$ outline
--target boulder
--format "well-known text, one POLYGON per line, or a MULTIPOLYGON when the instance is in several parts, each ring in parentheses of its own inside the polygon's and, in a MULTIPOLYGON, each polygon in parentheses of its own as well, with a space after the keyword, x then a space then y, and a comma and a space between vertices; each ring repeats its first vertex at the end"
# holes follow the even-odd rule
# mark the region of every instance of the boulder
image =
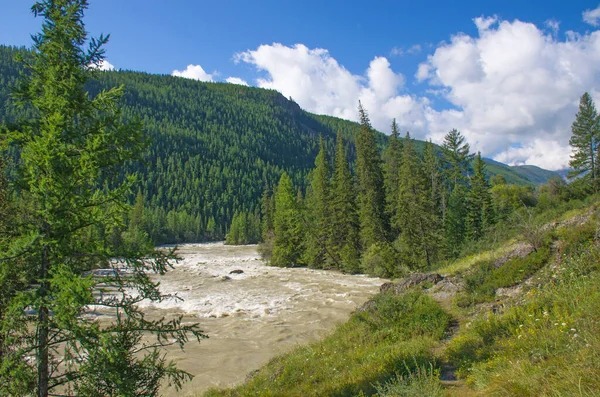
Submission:
POLYGON ((402 293, 414 286, 419 285, 426 282, 431 283, 434 285, 438 283, 444 279, 440 274, 434 273, 415 273, 403 279, 396 283, 392 282, 384 283, 380 288, 380 293, 390 292, 397 295, 402 293))

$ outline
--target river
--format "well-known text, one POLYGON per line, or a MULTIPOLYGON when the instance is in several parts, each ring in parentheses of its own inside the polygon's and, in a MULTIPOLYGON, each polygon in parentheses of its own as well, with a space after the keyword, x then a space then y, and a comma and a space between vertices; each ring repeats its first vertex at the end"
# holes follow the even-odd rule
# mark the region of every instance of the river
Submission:
POLYGON ((179 367, 195 375, 193 381, 186 383, 183 390, 165 389, 162 393, 167 396, 184 395, 197 395, 213 386, 230 386, 244 381, 249 373, 265 364, 272 358, 295 346, 322 338, 337 325, 346 321, 353 310, 378 291, 379 287, 385 280, 358 275, 353 276, 331 271, 314 270, 305 268, 278 268, 266 266, 259 256, 256 246, 226 246, 221 243, 180 245, 178 253, 182 259, 174 265, 174 269, 159 278, 162 292, 178 295, 184 301, 170 300, 157 305, 145 304, 144 309, 151 317, 183 313, 185 321, 198 322, 210 339, 188 343, 183 352, 175 347, 169 348, 169 357, 177 361, 179 367), (234 269, 244 273, 230 274, 234 269))

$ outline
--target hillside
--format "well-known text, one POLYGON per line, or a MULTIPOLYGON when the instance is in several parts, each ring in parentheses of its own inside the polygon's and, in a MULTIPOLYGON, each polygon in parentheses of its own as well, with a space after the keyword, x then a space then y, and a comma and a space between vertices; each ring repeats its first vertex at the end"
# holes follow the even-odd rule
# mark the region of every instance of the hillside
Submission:
MULTIPOLYGON (((125 171, 138 174, 138 188, 143 195, 146 208, 149 213, 150 233, 156 242, 176 242, 223 238, 236 210, 255 211, 264 188, 273 186, 284 169, 290 175, 295 185, 305 187, 307 174, 313 166, 318 149, 318 136, 323 136, 329 156, 333 158, 335 133, 342 130, 351 162, 354 158, 354 137, 359 124, 327 116, 312 114, 303 110, 294 102, 275 91, 221 83, 205 83, 176 77, 127 71, 98 72, 96 80, 90 83, 88 89, 93 94, 110 87, 122 85, 126 88, 122 103, 124 118, 140 118, 151 140, 151 144, 143 162, 130 164, 125 171)), ((20 116, 9 100, 10 88, 18 78, 20 66, 12 59, 17 52, 27 53, 24 49, 0 46, 0 120, 13 121, 20 116)), ((490 176, 501 174, 511 183, 526 185, 543 183, 553 173, 533 167, 511 167, 488 160, 488 172, 490 176)), ((381 150, 386 146, 387 138, 380 132, 377 137, 381 150)))
POLYGON ((380 293, 356 311, 347 322, 336 329, 322 341, 292 349, 251 374, 245 383, 232 388, 210 390, 205 396, 332 396, 370 396, 387 397, 410 396, 450 397, 457 396, 599 396, 600 314, 598 282, 600 278, 598 233, 600 208, 598 195, 564 202, 556 198, 551 209, 536 208, 529 221, 516 213, 511 221, 492 230, 467 253, 446 263, 440 263, 427 273, 417 273, 381 286, 380 293))

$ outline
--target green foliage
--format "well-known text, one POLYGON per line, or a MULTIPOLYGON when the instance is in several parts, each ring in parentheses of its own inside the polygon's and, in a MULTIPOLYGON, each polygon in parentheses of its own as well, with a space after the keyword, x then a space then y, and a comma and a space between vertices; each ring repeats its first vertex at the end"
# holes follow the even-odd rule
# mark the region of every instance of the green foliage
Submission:
POLYGON ((457 257, 461 250, 466 236, 466 231, 467 205, 466 201, 467 189, 461 184, 456 184, 448 197, 448 202, 444 221, 445 245, 448 257, 457 257))
POLYGON ((485 178, 485 165, 479 152, 474 161, 474 174, 470 180, 471 188, 467 195, 466 201, 467 209, 466 228, 468 237, 474 240, 479 240, 482 236, 485 229, 491 225, 493 221, 492 204, 489 184, 485 178))
POLYGON ((405 375, 399 374, 387 382, 376 386, 377 392, 377 396, 382 397, 441 397, 445 396, 444 389, 439 378, 439 372, 431 365, 417 367, 416 370, 410 371, 405 375))
POLYGON ((306 346, 299 347, 288 353, 272 360, 246 383, 233 389, 208 391, 204 396, 333 396, 354 396, 360 393, 371 395, 377 392, 377 386, 389 379, 417 379, 422 368, 432 368, 433 358, 430 351, 436 340, 442 337, 449 321, 449 315, 432 299, 420 293, 410 293, 402 296, 382 295, 378 296, 367 311, 356 313, 343 325, 322 341, 306 346))
MULTIPOLYGON (((395 219, 397 215, 400 181, 400 169, 403 144, 399 134, 398 127, 395 118, 392 123, 392 128, 391 135, 389 139, 389 146, 385 153, 383 166, 384 174, 384 178, 386 209, 386 214, 389 219, 395 219)), ((395 234, 399 232, 392 224, 392 229, 395 234)))
MULTIPOLYGON (((102 61, 107 38, 88 39, 82 19, 88 5, 86 0, 48 0, 35 3, 32 9, 35 15, 43 18, 42 31, 33 37, 34 47, 26 63, 27 70, 14 93, 14 103, 21 108, 33 110, 28 118, 1 130, 0 140, 18 155, 10 190, 18 191, 19 206, 24 221, 0 239, 0 275, 10 274, 10 267, 22 267, 28 285, 3 297, 0 330, 0 394, 45 396, 59 393, 63 388, 79 391, 83 384, 91 385, 86 394, 118 395, 131 394, 133 389, 121 387, 135 376, 141 385, 151 381, 157 386, 164 377, 176 382, 186 374, 173 366, 166 373, 153 350, 169 343, 185 343, 190 335, 198 339, 203 336, 196 325, 181 325, 180 319, 170 322, 146 320, 135 304, 144 299, 159 301, 164 298, 148 276, 148 272, 165 273, 173 254, 148 251, 147 244, 114 247, 108 239, 111 231, 122 226, 130 208, 125 204, 133 182, 131 177, 115 178, 125 162, 135 160, 147 143, 140 123, 132 119, 125 123, 117 103, 123 94, 122 86, 88 95, 84 85, 96 72, 94 67, 102 61), (106 334, 131 343, 130 354, 122 361, 106 360, 105 371, 98 373, 89 368, 91 358, 117 353, 99 342, 106 334), (115 275, 104 280, 112 284, 114 295, 97 296, 94 292, 101 281, 84 276, 83 272, 100 267, 111 268, 115 275), (91 304, 113 310, 118 315, 111 324, 105 325, 86 315, 91 304), (153 346, 144 345, 126 330, 146 330, 146 335, 157 339, 153 346), (100 391, 101 384, 118 375, 123 381, 100 391), (141 372, 129 372, 140 365, 146 369, 141 372), (88 42, 88 51, 82 48, 88 42)), ((150 395, 157 395, 157 389, 142 389, 150 395)))
POLYGON ((359 101, 359 110, 360 126, 359 133, 356 139, 356 148, 357 152, 356 171, 357 180, 360 228, 360 240, 364 250, 374 243, 387 240, 388 226, 389 221, 385 216, 385 198, 381 158, 376 145, 375 132, 372 128, 367 114, 359 101))
POLYGON ((594 191, 597 191, 598 167, 598 144, 600 141, 600 119, 592 99, 590 95, 586 92, 581 97, 579 106, 579 110, 572 125, 572 135, 569 143, 572 147, 573 151, 569 165, 573 170, 568 177, 574 177, 582 175, 587 179, 591 181, 594 191))
POLYGON ((296 196, 290 177, 284 172, 281 177, 275 194, 274 233, 275 233, 273 250, 270 262, 273 266, 288 267, 299 265, 302 252, 303 231, 301 215, 296 196))
POLYGON ((530 254, 522 258, 517 256, 498 267, 494 262, 489 261, 483 262, 473 269, 465 277, 466 290, 464 294, 457 296, 456 301, 457 305, 463 307, 473 304, 493 300, 497 289, 511 287, 524 281, 544 266, 547 262, 550 256, 550 250, 546 247, 530 254))
POLYGON ((310 189, 307 193, 306 206, 307 229, 311 232, 306 234, 306 240, 305 244, 306 248, 304 255, 305 261, 310 267, 317 268, 329 267, 327 262, 331 262, 328 245, 331 232, 330 213, 330 173, 324 141, 321 137, 319 145, 320 149, 315 161, 315 168, 311 175, 310 189))
POLYGON ((226 237, 225 244, 234 245, 256 244, 261 240, 261 225, 259 213, 235 212, 233 219, 226 237))
POLYGON ((492 204, 494 209, 494 213, 499 220, 506 220, 515 211, 523 208, 524 206, 531 207, 535 206, 536 200, 533 187, 527 186, 523 186, 504 184, 499 184, 492 187, 490 191, 492 198, 492 204))
POLYGON ((598 289, 599 251, 597 245, 589 240, 587 244, 576 243, 580 248, 573 251, 574 255, 565 258, 560 267, 549 275, 554 282, 546 283, 541 290, 532 289, 523 305, 512 307, 500 315, 483 317, 471 323, 470 327, 462 332, 451 341, 446 352, 447 358, 460 367, 459 374, 482 395, 565 396, 594 396, 600 394, 600 389, 597 380, 600 374, 597 362, 600 357, 599 342, 600 309, 597 303, 600 296, 598 289))
POLYGON ((393 247, 388 242, 379 242, 371 245, 363 254, 361 261, 361 268, 364 273, 384 278, 390 278, 393 276, 399 277, 408 273, 408 268, 400 265, 399 256, 393 247))
POLYGON ((439 242, 438 227, 439 218, 433 201, 430 182, 424 173, 421 161, 413 146, 413 142, 407 132, 404 142, 400 171, 399 192, 397 216, 394 223, 400 234, 401 250, 408 266, 413 269, 429 266, 435 260, 439 242))
POLYGON ((470 147, 465 138, 460 132, 455 129, 453 129, 445 136, 442 148, 446 171, 446 178, 449 182, 452 189, 458 184, 465 183, 470 167, 470 163, 474 156, 473 154, 470 154, 470 147))
POLYGON ((330 209, 331 232, 329 244, 332 261, 337 264, 339 269, 349 273, 357 273, 359 270, 359 222, 357 208, 355 198, 355 190, 353 180, 349 170, 348 162, 342 136, 338 131, 337 140, 337 145, 332 183, 332 191, 330 209))

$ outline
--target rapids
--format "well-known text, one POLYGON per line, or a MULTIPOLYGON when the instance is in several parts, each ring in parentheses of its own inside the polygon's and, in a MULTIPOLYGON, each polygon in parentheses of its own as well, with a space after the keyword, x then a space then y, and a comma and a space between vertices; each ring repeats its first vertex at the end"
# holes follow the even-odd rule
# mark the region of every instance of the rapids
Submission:
POLYGON ((210 339, 188 343, 183 351, 175 347, 169 347, 168 357, 177 361, 179 367, 195 375, 193 381, 186 383, 183 390, 178 393, 172 388, 163 389, 165 396, 186 395, 199 395, 208 388, 216 386, 230 386, 244 381, 249 373, 267 363, 269 359, 298 345, 322 338, 337 325, 347 320, 351 312, 376 292, 385 280, 358 275, 353 276, 331 271, 314 270, 305 268, 278 268, 266 266, 257 253, 257 246, 227 246, 220 243, 205 244, 186 244, 179 247, 178 253, 182 259, 174 265, 174 269, 158 279, 161 283, 161 292, 175 294, 184 300, 170 300, 157 305, 146 304, 142 307, 151 317, 183 313, 185 321, 198 322, 210 339), (233 269, 244 272, 230 274, 233 269))

